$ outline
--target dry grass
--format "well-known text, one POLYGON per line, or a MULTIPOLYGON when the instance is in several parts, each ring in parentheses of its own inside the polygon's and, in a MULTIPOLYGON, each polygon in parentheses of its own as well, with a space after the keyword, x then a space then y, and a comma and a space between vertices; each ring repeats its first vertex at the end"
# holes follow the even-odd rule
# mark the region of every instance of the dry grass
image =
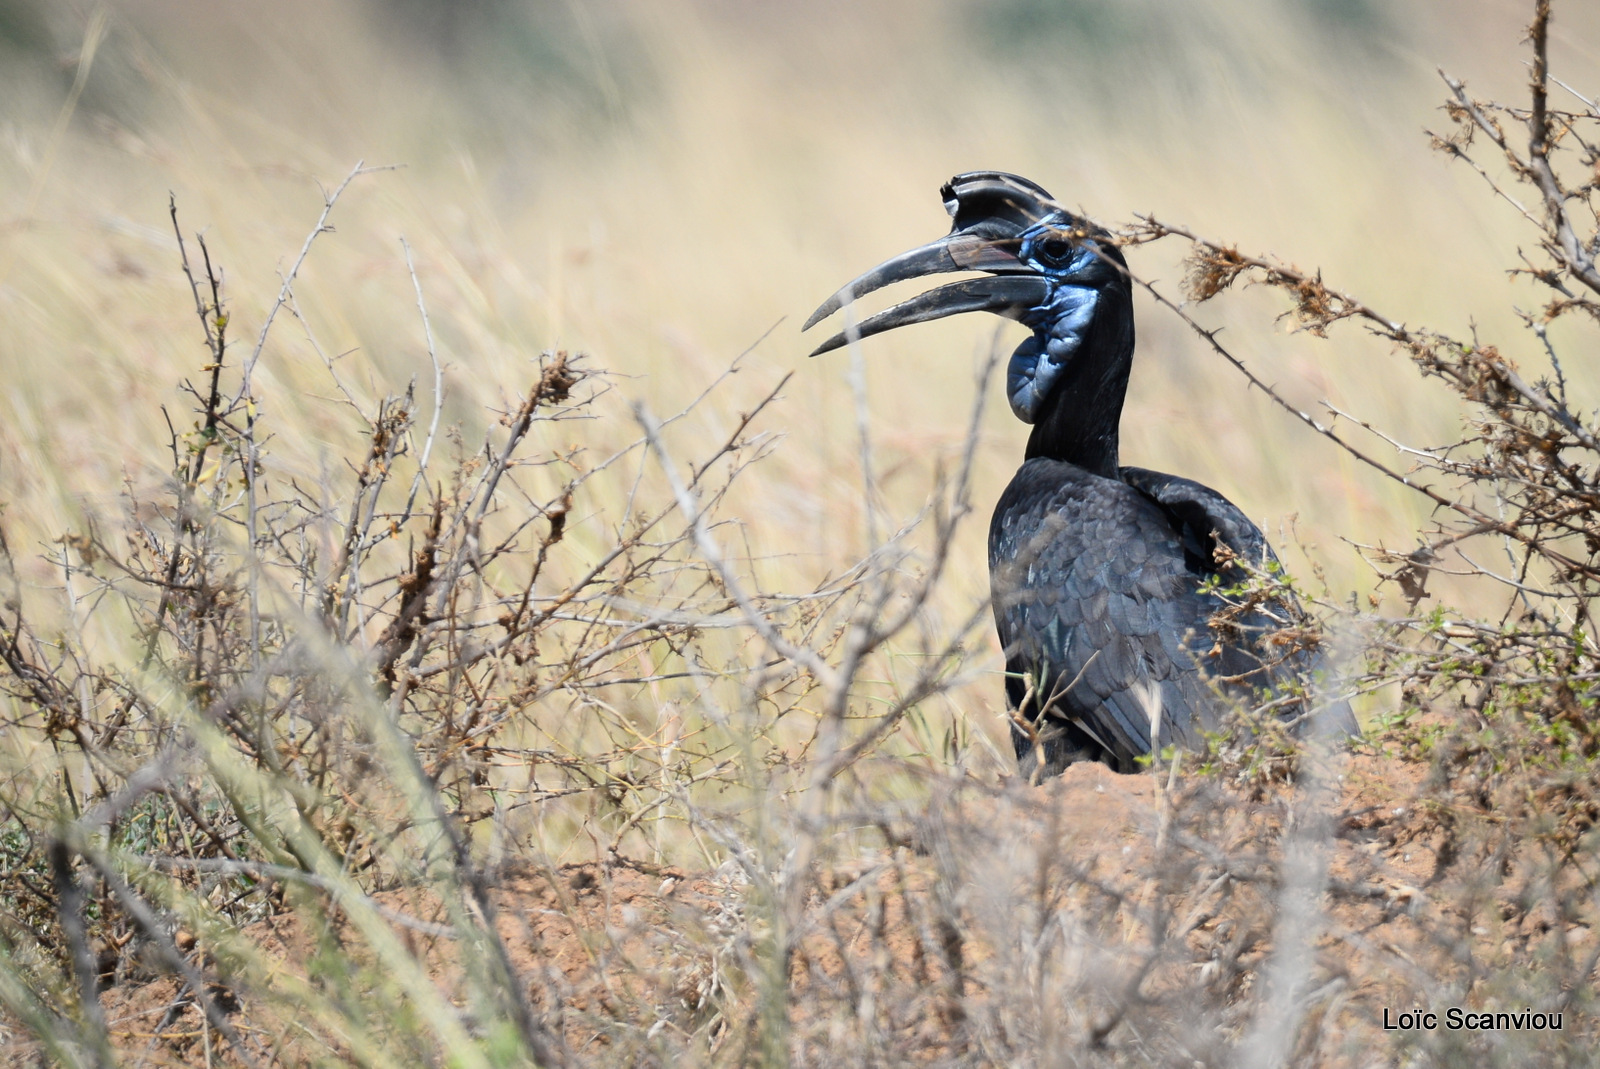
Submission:
MULTIPOLYGON (((170 384, 192 372, 194 351, 164 212, 169 189, 227 266, 242 338, 253 333, 319 199, 314 181, 335 182, 358 159, 406 167, 359 187, 299 293, 317 341, 370 401, 426 370, 397 237, 412 242, 440 340, 453 419, 477 426, 536 352, 560 348, 588 353, 663 411, 673 411, 768 330, 726 408, 749 404, 800 358, 793 324, 843 276, 942 227, 933 191, 947 174, 981 164, 1038 176, 1068 201, 1109 219, 1150 208, 1204 232, 1311 263, 1401 315, 1464 331, 1466 307, 1489 337, 1516 325, 1498 289, 1517 223, 1415 134, 1438 119, 1434 63, 1472 72, 1501 98, 1523 77, 1501 44, 1516 34, 1521 14, 1490 7, 1473 19, 1352 29, 1332 42, 1293 5, 1250 19, 1224 6, 1196 10, 1206 49, 1171 60, 1137 40, 1069 62, 957 41, 965 15, 883 7, 842 20, 773 10, 736 19, 689 5, 617 10, 587 30, 556 17, 549 31, 563 64, 489 79, 467 58, 455 66, 358 6, 318 5, 268 24, 175 6, 112 19, 95 61, 108 85, 81 98, 60 142, 50 143, 61 83, 24 80, 0 173, 11 209, 6 250, 6 438, 13 519, 47 540, 73 524, 76 503, 104 504, 124 475, 160 462, 153 449, 129 459, 126 443, 160 441, 170 384), (77 390, 86 379, 123 403, 98 411, 77 390), (1169 78, 1194 80, 1175 111, 1169 78), (1120 83, 1113 103, 1094 87, 1102 76, 1120 83), (1466 43, 1449 36, 1471 21, 1481 35, 1466 43), (1401 55, 1361 43, 1383 35, 1401 55), (950 77, 968 66, 994 77, 950 77)), ((1338 538, 1392 542, 1408 538, 1424 508, 1296 431, 1148 304, 1125 446, 1131 460, 1216 484, 1273 525, 1292 512, 1343 590, 1371 577, 1338 538)), ((809 580, 863 549, 846 383, 836 361, 806 368, 789 389, 790 434, 774 462, 785 494, 739 509, 759 553, 779 554, 809 580)), ((934 458, 957 450, 972 356, 987 349, 990 326, 967 318, 881 340, 867 368, 890 499, 902 515, 922 500, 934 458)), ((1308 406, 1321 398, 1417 441, 1443 440, 1459 415, 1446 398, 1419 398, 1407 370, 1358 340, 1261 333, 1276 306, 1247 293, 1212 321, 1255 338, 1247 353, 1266 376, 1308 406)), ((278 454, 310 475, 334 438, 326 372, 297 327, 277 335, 261 371, 283 425, 278 454)), ((1000 486, 1014 465, 1016 426, 998 403, 986 415, 979 485, 1000 486)), ((1136 266, 1148 277, 1177 281, 1180 259, 1151 249, 1136 266)), ((71 54, 83 27, 62 24, 60 51, 71 54)), ((981 594, 981 575, 954 594, 981 594)))
MULTIPOLYGON (((1592 1064, 1595 933, 1590 494, 1549 458, 1592 472, 1594 371, 1569 358, 1558 397, 1530 370, 1593 341, 1582 300, 1546 307, 1548 286, 1577 272, 1489 132, 1529 120, 1474 101, 1525 99, 1520 4, 1402 17, 1362 3, 1048 5, 1042 1, 743 9, 705 3, 477 6, 451 18, 422 0, 388 5, 290 3, 269 23, 241 10, 168 5, 0 9, 0 279, 0 488, 6 566, 0 984, 14 1056, 81 1064, 1239 1064, 1592 1064), (865 357, 801 364, 796 315, 857 269, 942 230, 933 189, 974 165, 1026 172, 1102 219, 1160 209, 1123 229, 1142 290, 1140 355, 1122 438, 1128 461, 1199 478, 1263 518, 1338 627, 1379 742, 1356 760, 1229 743, 1125 779, 1087 768, 1040 790, 1013 782, 981 561, 984 517, 1015 464, 1022 433, 981 385, 1003 340, 968 320, 889 335, 865 357), (1562 1033, 1385 1033, 1381 1014, 1417 1006, 1565 1010, 1562 1033), (1479 566, 1489 541, 1523 564, 1511 592, 1479 566), (1471 94, 1440 85, 1436 64, 1473 77, 1471 94), (1431 499, 1384 473, 1428 472, 1431 499), (1545 235, 1556 260, 1515 260, 1545 235), (1271 248, 1321 271, 1239 251, 1271 248)), ((1548 46, 1579 91, 1600 23, 1573 4, 1548 46)))

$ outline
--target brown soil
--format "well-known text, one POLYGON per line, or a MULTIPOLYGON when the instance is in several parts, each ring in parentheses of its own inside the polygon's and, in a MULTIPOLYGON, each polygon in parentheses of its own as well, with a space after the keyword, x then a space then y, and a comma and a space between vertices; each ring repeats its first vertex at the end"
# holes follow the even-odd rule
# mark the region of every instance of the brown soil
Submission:
MULTIPOLYGON (((825 1035, 832 1015, 857 1013, 863 999, 895 1000, 896 1031, 883 1037, 885 1061, 920 1061, 957 1041, 974 1015, 1005 1014, 1005 955, 1021 886, 1034 879, 1051 884, 1040 896, 1098 918, 1106 990, 1158 938, 1141 910, 1166 895, 1180 912, 1203 897, 1161 860, 1177 840, 1206 837, 1245 867, 1282 824, 1282 801, 1267 797, 1212 826, 1158 775, 1120 776, 1099 765, 1079 765, 1039 788, 1013 784, 948 793, 889 832, 900 845, 817 862, 821 871, 789 969, 789 1020, 794 1033, 825 1035)), ((737 866, 697 873, 623 863, 504 868, 495 875, 492 896, 498 927, 536 1017, 563 1040, 577 1064, 608 1060, 664 1029, 673 1030, 675 1050, 708 1053, 730 1043, 749 1045, 758 1031, 763 935, 771 930, 762 898, 737 866)), ((1355 1046, 1372 1040, 1394 954, 1418 963, 1439 952, 1426 935, 1448 920, 1428 892, 1456 860, 1450 837, 1416 799, 1426 769, 1386 755, 1342 758, 1328 930, 1360 937, 1319 941, 1326 968, 1347 978, 1346 1013, 1326 1026, 1355 1046)), ((191 1065, 228 1057, 187 991, 168 976, 111 988, 102 996, 114 1043, 130 1065, 191 1065)), ((1131 981, 1146 1000, 1181 994, 1196 962, 1232 967, 1246 986, 1269 950, 1268 931, 1249 929, 1247 896, 1182 931, 1190 959, 1170 975, 1157 968, 1131 981)), ((375 895, 382 907, 419 923, 394 927, 439 987, 460 1003, 471 998, 456 942, 439 933, 451 920, 438 898, 415 890, 375 895)), ((307 932, 300 912, 254 925, 244 933, 282 976, 307 977, 311 961, 331 945, 362 946, 334 921, 325 932, 307 932)), ((239 1034, 294 1048, 297 1022, 283 1019, 274 999, 213 990, 239 1034)), ((1531 938, 1541 919, 1530 915, 1495 932, 1497 939, 1531 938)), ((28 1044, 12 1044, 7 1064, 27 1064, 34 1053, 28 1044)), ((1114 1034, 1119 1010, 1087 1024, 1114 1034)), ((307 1038, 309 1059, 340 1054, 307 1038)), ((1091 990, 1088 1006, 1115 1006, 1109 996, 1091 990)))

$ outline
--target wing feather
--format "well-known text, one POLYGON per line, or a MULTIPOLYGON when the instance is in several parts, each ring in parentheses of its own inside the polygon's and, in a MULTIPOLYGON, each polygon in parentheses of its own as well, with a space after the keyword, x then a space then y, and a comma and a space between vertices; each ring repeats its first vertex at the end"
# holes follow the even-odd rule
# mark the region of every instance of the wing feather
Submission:
POLYGON ((1007 659, 1010 703, 1032 722, 1044 715, 1055 727, 1041 749, 1019 731, 1016 750, 1026 769, 1041 758, 1048 774, 1075 760, 1097 758, 1128 772, 1150 748, 1151 702, 1160 704, 1160 744, 1199 748, 1203 732, 1217 729, 1226 706, 1208 680, 1241 677, 1245 682, 1221 685, 1243 698, 1280 680, 1248 636, 1257 625, 1267 631, 1271 620, 1245 621, 1245 638, 1219 642, 1209 623, 1225 602, 1200 587, 1220 573, 1225 582, 1245 577, 1218 545, 1249 561, 1274 560, 1260 530, 1227 498, 1195 482, 1135 468, 1123 468, 1120 480, 1101 477, 1062 462, 1037 457, 1025 463, 999 501, 990 532, 991 580, 997 626, 1007 659))

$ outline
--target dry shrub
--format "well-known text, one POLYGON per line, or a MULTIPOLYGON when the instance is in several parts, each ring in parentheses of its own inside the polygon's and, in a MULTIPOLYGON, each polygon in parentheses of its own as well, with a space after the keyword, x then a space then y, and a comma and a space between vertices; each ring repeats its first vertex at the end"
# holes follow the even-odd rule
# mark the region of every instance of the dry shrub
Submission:
MULTIPOLYGON (((55 591, 25 590, 1 540, 9 584, 0 617, 8 765, 1 793, 0 986, 16 1056, 79 1065, 164 1064, 1455 1065, 1591 1064, 1595 1045, 1597 741, 1591 583, 1600 577, 1599 427, 1574 409, 1548 323, 1600 315, 1600 274, 1594 265, 1597 107, 1549 105, 1548 3, 1536 3, 1531 105, 1478 102, 1449 77, 1451 133, 1435 143, 1499 183, 1472 154, 1486 138, 1539 199, 1526 211, 1544 258, 1520 268, 1555 295, 1525 319, 1551 374, 1532 383, 1495 347, 1406 326, 1309 274, 1152 219, 1122 231, 1129 243, 1178 238, 1192 245, 1189 296, 1205 301, 1241 280, 1282 290, 1303 330, 1359 322, 1467 406, 1462 439, 1446 446, 1408 447, 1348 414, 1303 423, 1438 506, 1416 549, 1365 548, 1413 608, 1395 620, 1321 601, 1367 656, 1326 690, 1401 692, 1363 753, 1262 733, 1261 711, 1204 755, 1157 754, 1137 777, 1083 765, 1038 788, 1004 776, 979 730, 936 712, 939 696, 967 682, 988 608, 946 621, 929 608, 967 504, 976 415, 962 461, 930 490, 928 505, 845 573, 804 592, 764 589, 721 503, 763 453, 782 380, 719 441, 686 441, 684 417, 618 410, 604 374, 576 355, 546 352, 480 445, 442 423, 441 376, 363 410, 326 360, 334 400, 352 428, 345 467, 310 485, 276 467, 255 363, 279 313, 294 314, 298 270, 361 167, 333 192, 254 341, 234 344, 220 273, 203 242, 183 252, 206 349, 190 429, 173 428, 162 493, 126 492, 123 513, 61 535, 55 591), (1402 1011, 1560 1013, 1562 1029, 1390 1029, 1402 1011), (1503 616, 1479 620, 1427 601, 1430 573, 1461 572, 1505 590, 1503 616), (638 433, 613 452, 584 444, 586 430, 632 422, 638 433)), ((1279 398, 1186 309, 1145 285, 1255 385, 1279 398)), ((1233 592, 1245 606, 1289 583, 1275 573, 1233 592)), ((1281 636, 1286 651, 1325 641, 1308 620, 1281 636)))
MULTIPOLYGON (((171 431, 171 469, 159 495, 126 490, 123 513, 62 536, 55 558, 66 615, 23 587, 8 544, 0 542, 9 588, 0 629, 11 765, 4 796, 7 861, 4 999, 15 1020, 66 1063, 111 1064, 146 1036, 177 1058, 203 1050, 245 1064, 312 1058, 391 1064, 451 1058, 464 1064, 569 1063, 598 1036, 626 1048, 682 1010, 703 1047, 743 1014, 717 1007, 750 986, 753 925, 767 954, 785 932, 787 864, 809 873, 803 843, 820 835, 834 782, 911 720, 945 758, 968 750, 960 729, 940 729, 923 704, 959 681, 984 609, 946 627, 924 611, 964 515, 975 430, 958 471, 934 489, 926 514, 884 540, 858 566, 811 591, 764 591, 719 509, 731 486, 771 445, 761 423, 788 376, 688 461, 674 452, 693 407, 716 404, 716 382, 686 412, 608 411, 607 379, 579 356, 549 352, 476 448, 442 422, 442 374, 363 410, 328 358, 332 400, 356 427, 346 468, 312 485, 273 464, 269 402, 252 375, 276 318, 295 315, 298 273, 350 185, 370 174, 359 166, 332 192, 257 335, 246 347, 233 343, 221 271, 201 237, 190 249, 171 209, 205 347, 191 429, 171 431), (582 981, 525 966, 528 930, 501 928, 505 897, 523 920, 543 888, 587 890, 573 882, 572 853, 605 865, 666 878, 668 864, 736 862, 745 876, 707 909, 708 947, 744 946, 743 960, 646 943, 667 958, 676 997, 654 1010, 655 987, 614 976, 615 955, 590 960, 608 991, 597 1007, 582 981), (584 427, 635 422, 634 440, 606 454, 583 444, 584 427), (125 999, 171 974, 156 1010, 125 999), (794 820, 766 827, 768 806, 793 802, 794 820), (862 701, 880 706, 858 731, 862 701)), ((586 916, 582 896, 558 896, 550 911, 586 916)), ((597 936, 578 922, 550 938, 585 942, 597 936)), ((425 299, 417 285, 421 331, 434 354, 425 299)))

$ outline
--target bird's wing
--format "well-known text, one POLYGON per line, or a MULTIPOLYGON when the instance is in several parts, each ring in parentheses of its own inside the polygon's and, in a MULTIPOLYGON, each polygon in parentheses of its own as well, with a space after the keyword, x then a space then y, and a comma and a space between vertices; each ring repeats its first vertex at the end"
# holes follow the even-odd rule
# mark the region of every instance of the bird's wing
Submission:
POLYGON ((1218 492, 1192 480, 1135 467, 1122 467, 1120 473, 1123 481, 1158 504, 1169 516, 1187 552, 1192 556, 1191 570, 1211 575, 1228 569, 1218 562, 1218 546, 1221 542, 1234 554, 1258 568, 1276 559, 1258 527, 1234 504, 1218 492))
MULTIPOLYGON (((1237 506, 1217 492, 1192 480, 1139 468, 1123 467, 1119 472, 1125 482, 1158 503, 1169 513, 1188 553, 1191 572, 1217 577, 1225 587, 1246 579, 1243 570, 1229 563, 1235 557, 1254 570, 1278 566, 1277 558, 1260 531, 1237 506), (1225 545, 1232 555, 1218 550, 1225 545)), ((1244 629, 1243 639, 1234 643, 1242 654, 1211 670, 1219 681, 1237 677, 1241 682, 1222 686, 1244 698, 1268 689, 1281 694, 1285 686, 1302 686, 1327 673, 1328 661, 1320 650, 1272 646, 1271 634, 1287 626, 1302 627, 1303 611, 1292 593, 1280 592, 1259 611, 1236 616, 1235 622, 1244 629)), ((1333 736, 1359 736, 1359 727, 1349 703, 1340 699, 1321 706, 1286 704, 1281 713, 1291 719, 1313 708, 1319 725, 1333 736)))
MULTIPOLYGON (((1212 630, 1211 620, 1226 602, 1201 586, 1218 571, 1217 539, 1246 560, 1269 552, 1258 529, 1229 501, 1198 483, 1126 468, 1127 482, 1098 477, 1069 464, 1038 458, 1025 463, 1001 499, 990 532, 990 563, 997 628, 1006 651, 1011 703, 1032 720, 1043 708, 1054 721, 1067 721, 1069 743, 1080 745, 1084 734, 1105 750, 1119 768, 1133 769, 1137 756, 1149 752, 1152 708, 1159 708, 1159 743, 1200 748, 1202 732, 1218 728, 1225 705, 1214 695, 1213 682, 1246 695, 1269 682, 1252 640, 1229 641, 1212 630)), ((1223 555, 1221 569, 1245 575, 1223 555)))
POLYGON ((991 529, 990 560, 996 622, 1008 661, 1008 687, 1014 704, 1031 721, 1043 711, 1080 729, 1101 746, 1119 767, 1131 770, 1137 757, 1150 751, 1152 712, 1159 710, 1159 742, 1198 747, 1201 731, 1218 727, 1219 710, 1196 666, 1216 644, 1206 623, 1220 605, 1216 597, 1199 593, 1199 579, 1192 567, 1199 541, 1190 547, 1165 508, 1135 487, 1055 461, 1035 459, 1024 465, 1001 498, 991 529))

